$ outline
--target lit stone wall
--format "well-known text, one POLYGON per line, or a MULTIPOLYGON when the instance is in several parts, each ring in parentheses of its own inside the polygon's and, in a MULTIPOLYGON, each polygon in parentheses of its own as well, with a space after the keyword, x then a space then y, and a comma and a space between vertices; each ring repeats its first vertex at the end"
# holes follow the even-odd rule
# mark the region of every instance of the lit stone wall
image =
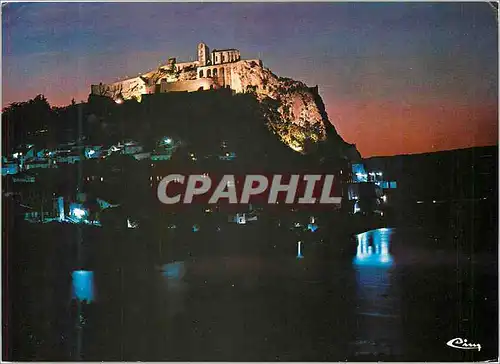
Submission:
POLYGON ((214 50, 211 55, 211 60, 213 65, 217 65, 225 63, 235 62, 240 60, 241 56, 239 50, 233 49, 230 49, 226 50, 214 50))
POLYGON ((134 97, 139 99, 142 94, 146 93, 146 85, 144 81, 139 76, 134 78, 125 80, 116 83, 111 86, 116 85, 119 90, 121 87, 121 93, 124 99, 129 99, 134 97))
POLYGON ((212 66, 198 67, 197 72, 197 79, 206 78, 212 78, 216 80, 221 86, 231 86, 231 68, 234 63, 228 64, 216 65, 212 66))
POLYGON ((200 66, 204 66, 208 63, 210 55, 209 54, 209 49, 207 45, 203 43, 200 43, 198 46, 198 61, 200 66))
POLYGON ((197 91, 201 89, 205 90, 221 88, 217 80, 209 78, 204 78, 202 79, 179 81, 174 83, 170 83, 164 82, 160 84, 160 93, 171 92, 178 92, 185 91, 192 92, 197 91))
POLYGON ((202 42, 198 46, 198 61, 176 63, 175 57, 170 59, 170 63, 160 66, 160 70, 156 69, 145 73, 140 76, 109 84, 91 85, 91 94, 111 97, 116 100, 120 95, 125 99, 135 98, 141 100, 141 95, 153 93, 158 87, 161 92, 184 91, 196 91, 201 88, 206 89, 222 87, 229 87, 238 92, 245 92, 246 82, 242 78, 238 68, 242 62, 255 62, 262 67, 262 62, 258 60, 241 60, 240 51, 236 49, 215 50, 209 54, 209 48, 202 42), (174 65, 179 73, 163 74, 161 69, 169 69, 174 65), (192 69, 187 72, 181 72, 188 67, 192 69))
POLYGON ((149 92, 148 88, 144 80, 139 77, 135 77, 130 79, 120 81, 110 84, 91 85, 91 93, 95 95, 107 96, 116 99, 120 94, 125 99, 137 98, 140 99, 141 95, 149 92))

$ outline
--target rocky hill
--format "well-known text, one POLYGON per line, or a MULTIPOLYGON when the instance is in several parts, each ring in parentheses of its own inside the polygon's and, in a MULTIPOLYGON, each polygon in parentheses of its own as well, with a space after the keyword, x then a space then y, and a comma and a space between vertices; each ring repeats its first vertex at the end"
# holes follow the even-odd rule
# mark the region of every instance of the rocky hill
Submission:
MULTIPOLYGON (((297 152, 304 154, 308 153, 312 147, 314 148, 330 139, 336 143, 337 152, 351 160, 360 160, 360 155, 355 146, 344 142, 338 134, 329 119, 317 87, 311 88, 302 82, 287 78, 279 77, 255 60, 245 60, 235 63, 232 68, 231 87, 236 93, 253 93, 259 101, 270 128, 278 137, 284 143, 297 152)), ((196 71, 189 69, 173 74, 170 70, 157 70, 149 75, 153 81, 164 75, 169 71, 169 75, 175 78, 170 81, 180 81, 196 79, 196 71)))
POLYGON ((323 119, 322 113, 315 101, 315 97, 311 89, 301 82, 286 78, 278 77, 267 68, 261 67, 256 61, 241 61, 234 66, 233 71, 232 87, 238 92, 253 92, 262 104, 270 125, 283 142, 298 152, 305 152, 307 141, 317 142, 326 140, 326 123, 330 122, 323 119))
POLYGON ((294 150, 301 153, 307 153, 321 145, 325 148, 325 143, 330 147, 334 145, 335 152, 350 160, 360 160, 360 155, 354 145, 346 143, 338 134, 329 119, 317 87, 311 88, 302 82, 288 78, 278 77, 270 69, 263 67, 255 61, 243 61, 236 63, 233 69, 232 88, 238 92, 253 92, 261 104, 269 126, 284 143, 294 150))
MULTIPOLYGON (((307 155, 319 161, 338 160, 360 161, 360 156, 354 145, 346 143, 337 132, 329 119, 317 87, 311 88, 301 82, 277 76, 257 60, 233 62, 231 73, 231 90, 227 88, 197 92, 173 92, 145 94, 141 101, 133 95, 122 94, 121 102, 108 95, 91 94, 87 103, 70 105, 62 108, 51 108, 44 98, 36 99, 23 103, 17 103, 6 109, 2 116, 5 134, 12 140, 4 140, 4 145, 14 146, 25 143, 34 143, 51 148, 63 141, 74 140, 81 126, 89 142, 100 144, 112 144, 127 138, 149 144, 154 143, 159 136, 178 134, 181 139, 192 140, 192 144, 210 148, 219 144, 221 139, 237 140, 248 149, 249 144, 264 149, 265 144, 271 145, 279 141, 291 149, 284 148, 297 155, 307 155), (43 135, 36 134, 41 130, 45 131, 43 135), (78 127, 78 120, 85 121, 78 127)), ((193 68, 186 68, 181 72, 170 70, 171 82, 196 80, 197 75, 193 68)), ((153 83, 166 74, 164 70, 148 74, 153 83)))

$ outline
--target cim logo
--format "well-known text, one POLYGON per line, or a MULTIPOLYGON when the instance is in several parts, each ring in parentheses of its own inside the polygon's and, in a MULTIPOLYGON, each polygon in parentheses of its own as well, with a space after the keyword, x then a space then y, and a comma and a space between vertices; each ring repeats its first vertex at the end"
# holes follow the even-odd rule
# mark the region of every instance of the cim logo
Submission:
POLYGON ((200 203, 217 204, 221 203, 236 204, 247 204, 251 203, 268 204, 333 205, 340 205, 341 201, 340 192, 336 187, 334 175, 308 174, 293 174, 289 175, 279 174, 269 176, 257 174, 252 174, 244 176, 237 176, 230 174, 217 177, 206 174, 193 174, 189 175, 177 174, 170 174, 161 179, 157 188, 157 196, 160 202, 167 205, 200 203))
POLYGON ((459 337, 450 340, 445 344, 449 346, 456 349, 469 350, 476 350, 481 351, 481 345, 477 343, 472 343, 465 339, 459 337))

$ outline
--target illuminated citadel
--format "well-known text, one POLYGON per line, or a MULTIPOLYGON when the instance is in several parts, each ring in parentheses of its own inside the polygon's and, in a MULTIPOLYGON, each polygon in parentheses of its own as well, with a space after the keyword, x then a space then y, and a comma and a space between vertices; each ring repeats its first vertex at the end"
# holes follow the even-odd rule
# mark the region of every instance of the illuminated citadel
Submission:
POLYGON ((241 67, 242 63, 262 66, 261 60, 241 60, 240 50, 234 49, 210 50, 206 44, 200 43, 197 49, 198 60, 190 62, 177 62, 176 58, 170 58, 167 63, 154 70, 135 77, 122 80, 109 84, 91 85, 91 94, 111 97, 117 102, 134 98, 141 102, 142 95, 146 94, 185 91, 189 92, 212 89, 229 88, 238 93, 245 92, 246 86, 241 80, 236 70, 241 67))
MULTIPOLYGON (((197 48, 197 60, 192 62, 177 62, 176 58, 170 58, 167 63, 154 70, 135 77, 108 84, 91 85, 91 95, 108 96, 120 104, 125 100, 134 99, 141 102, 143 95, 174 92, 191 92, 227 88, 236 93, 252 93, 262 103, 269 126, 282 142, 298 153, 307 153, 307 146, 327 140, 327 128, 333 128, 328 118, 317 87, 310 87, 302 82, 278 76, 263 65, 260 59, 241 59, 240 51, 236 49, 209 50, 206 44, 200 43, 197 48)), ((355 147, 342 141, 341 152, 349 159, 359 159, 360 157, 355 147)), ((333 130, 332 134, 338 134, 333 130)))

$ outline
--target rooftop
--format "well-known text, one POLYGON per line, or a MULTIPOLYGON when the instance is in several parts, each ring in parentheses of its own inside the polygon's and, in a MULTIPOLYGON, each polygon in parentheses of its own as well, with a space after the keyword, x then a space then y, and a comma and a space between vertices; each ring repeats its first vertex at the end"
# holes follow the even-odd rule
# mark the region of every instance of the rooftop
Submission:
POLYGON ((225 51, 238 51, 237 49, 231 48, 229 49, 214 49, 213 48, 212 53, 216 52, 225 51))

